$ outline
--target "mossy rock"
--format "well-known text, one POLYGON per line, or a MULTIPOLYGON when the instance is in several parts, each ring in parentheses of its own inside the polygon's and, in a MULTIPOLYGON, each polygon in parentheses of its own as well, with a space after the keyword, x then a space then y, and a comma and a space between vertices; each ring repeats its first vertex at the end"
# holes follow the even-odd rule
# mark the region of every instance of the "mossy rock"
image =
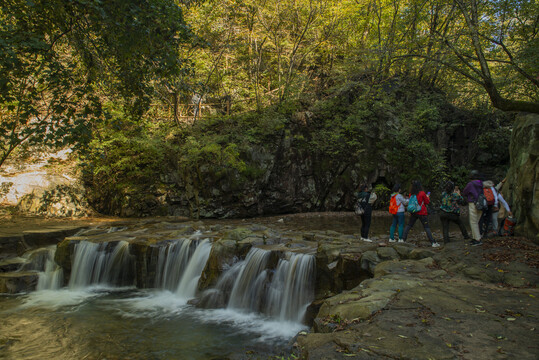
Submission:
POLYGON ((54 261, 61 267, 68 272, 72 271, 71 270, 71 262, 72 264, 71 258, 73 254, 74 250, 74 245, 87 238, 83 237, 69 237, 58 243, 55 255, 54 261))
POLYGON ((354 291, 343 293, 326 300, 321 306, 318 317, 332 317, 340 319, 353 320, 366 320, 373 314, 386 306, 396 293, 396 291, 374 291, 367 295, 362 292, 354 291))
POLYGON ((400 258, 408 258, 414 247, 412 244, 402 243, 396 243, 391 245, 392 248, 398 253, 400 258))
POLYGON ((377 253, 380 259, 385 260, 392 260, 399 259, 399 255, 397 251, 394 248, 390 247, 381 247, 377 249, 377 253))
MULTIPOLYGON (((205 267, 201 275, 199 282, 199 290, 204 290, 214 286, 222 273, 225 269, 233 264, 240 257, 246 254, 245 249, 243 254, 239 254, 238 251, 237 240, 222 239, 213 243, 211 251, 205 267)), ((249 246, 246 243, 245 248, 249 246)))
POLYGON ((437 253, 434 251, 428 249, 422 248, 415 248, 408 254, 408 258, 412 259, 417 260, 434 257, 437 253))
POLYGON ((433 271, 432 266, 434 265, 434 261, 431 257, 419 260, 395 260, 385 261, 377 265, 374 270, 374 277, 377 278, 387 275, 396 274, 415 274, 428 273, 433 271))
POLYGON ((361 268, 364 270, 368 271, 372 274, 374 274, 374 270, 377 264, 381 262, 382 261, 379 257, 377 252, 375 251, 366 251, 362 256, 360 262, 361 260, 361 268))
POLYGON ((253 231, 249 230, 250 229, 244 228, 239 227, 228 231, 224 233, 223 239, 240 241, 253 235, 253 231))

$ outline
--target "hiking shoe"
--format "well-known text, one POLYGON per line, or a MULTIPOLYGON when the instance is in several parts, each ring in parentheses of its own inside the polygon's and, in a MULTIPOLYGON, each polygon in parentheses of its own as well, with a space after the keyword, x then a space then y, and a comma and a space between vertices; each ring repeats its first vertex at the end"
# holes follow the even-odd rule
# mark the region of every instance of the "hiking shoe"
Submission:
POLYGON ((481 242, 483 241, 472 240, 470 243, 471 246, 476 246, 484 244, 481 242))
POLYGON ((363 241, 368 242, 372 242, 372 240, 368 238, 362 238, 363 241))
POLYGON ((398 239, 398 243, 404 243, 404 240, 402 239, 398 239))
POLYGON ((395 239, 391 239, 390 237, 389 242, 392 243, 396 242, 396 240, 395 239))
POLYGON ((435 242, 430 245, 434 248, 436 248, 440 247, 440 244, 436 242, 435 242))

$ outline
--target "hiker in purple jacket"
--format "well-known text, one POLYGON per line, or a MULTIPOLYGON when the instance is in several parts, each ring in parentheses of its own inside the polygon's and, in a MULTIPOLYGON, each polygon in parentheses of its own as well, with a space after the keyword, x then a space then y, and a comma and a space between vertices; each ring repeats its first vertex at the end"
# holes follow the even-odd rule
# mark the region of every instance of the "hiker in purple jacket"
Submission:
POLYGON ((480 232, 479 227, 479 221, 483 212, 476 209, 475 203, 479 195, 479 194, 483 192, 483 183, 480 175, 478 171, 474 170, 470 174, 470 181, 465 187, 462 192, 462 196, 466 199, 468 203, 469 215, 469 220, 472 233, 472 240, 470 244, 473 246, 482 245, 480 232))

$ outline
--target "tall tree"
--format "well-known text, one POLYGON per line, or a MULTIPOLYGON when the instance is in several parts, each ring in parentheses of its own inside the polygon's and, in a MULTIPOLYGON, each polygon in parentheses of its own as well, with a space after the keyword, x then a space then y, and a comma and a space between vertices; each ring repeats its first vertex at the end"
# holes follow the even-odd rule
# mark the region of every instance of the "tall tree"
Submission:
POLYGON ((539 79, 537 74, 539 54, 539 5, 535 5, 535 1, 499 1, 455 0, 465 23, 465 31, 475 57, 467 56, 448 42, 446 43, 454 52, 466 70, 461 72, 466 76, 483 87, 487 93, 494 107, 507 111, 521 111, 539 113, 539 103, 538 99, 539 79), (503 84, 499 76, 506 71, 513 73, 513 78, 520 82, 528 82, 535 87, 535 97, 530 101, 515 99, 509 94, 503 94, 503 84), (535 52, 535 63, 527 63, 522 57, 531 52, 535 52), (494 70, 498 73, 496 77, 494 70))
POLYGON ((426 69, 425 65, 438 72, 441 66, 453 72, 470 83, 480 87, 485 91, 494 107, 506 111, 521 111, 539 113, 539 9, 539 5, 535 1, 523 0, 496 0, 492 1, 476 0, 414 0, 410 2, 423 7, 419 22, 414 24, 424 30, 410 39, 407 50, 397 55, 394 60, 399 60, 411 58, 424 59, 422 70, 426 69))
POLYGON ((33 143, 56 144, 80 139, 84 134, 90 121, 102 115, 102 102, 108 98, 121 98, 129 112, 140 115, 148 105, 152 88, 162 78, 178 72, 181 66, 181 60, 178 56, 178 48, 189 36, 189 31, 183 19, 181 9, 171 0, 137 0, 128 2, 120 0, 73 0, 5 0, 0 11, 0 167, 17 146, 25 142, 33 143))

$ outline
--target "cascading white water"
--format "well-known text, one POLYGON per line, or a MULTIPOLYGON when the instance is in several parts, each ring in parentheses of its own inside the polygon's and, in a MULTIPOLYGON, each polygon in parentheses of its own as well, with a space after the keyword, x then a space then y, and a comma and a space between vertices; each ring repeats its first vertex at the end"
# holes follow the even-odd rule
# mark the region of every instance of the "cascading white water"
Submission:
POLYGON ((158 258, 155 283, 157 287, 172 291, 184 298, 191 298, 195 296, 199 278, 205 266, 211 250, 211 244, 207 238, 201 241, 196 239, 201 233, 197 233, 192 238, 173 241, 160 248, 158 258))
POLYGON ((156 272, 156 278, 155 283, 157 287, 173 291, 175 291, 180 283, 181 277, 187 265, 192 252, 191 250, 193 242, 187 238, 183 240, 177 240, 168 244, 165 246, 161 246, 159 250, 158 261, 156 272))
POLYGON ((23 258, 28 259, 28 262, 23 265, 20 270, 23 271, 38 271, 38 283, 36 287, 37 290, 43 290, 50 289, 52 290, 61 288, 63 284, 63 271, 61 267, 55 263, 54 259, 56 250, 56 246, 50 246, 50 247, 33 250, 23 255, 23 258))
POLYGON ((231 273, 235 278, 228 304, 228 308, 260 312, 281 321, 301 322, 309 305, 314 299, 314 282, 315 264, 314 255, 287 253, 285 259, 280 259, 272 276, 272 270, 267 268, 271 252, 256 248, 252 248, 244 261, 236 264, 225 273, 217 283, 216 291, 209 292, 210 296, 217 300, 226 290, 227 284, 231 283, 231 273))
POLYGON ((183 274, 176 293, 185 298, 191 298, 195 296, 199 279, 205 266, 211 251, 211 245, 208 239, 205 239, 198 245, 183 274))
POLYGON ((45 261, 44 271, 39 273, 38 283, 36 289, 39 290, 53 290, 60 289, 63 284, 63 270, 54 260, 55 255, 56 251, 56 247, 52 247, 48 249, 48 255, 45 261))
POLYGON ((92 243, 86 241, 82 241, 75 245, 71 276, 69 283, 69 288, 82 288, 91 285, 98 285, 128 286, 134 284, 134 262, 132 257, 129 252, 129 243, 126 241, 119 241, 115 243, 92 243), (114 244, 114 249, 109 248, 114 244))
POLYGON ((313 255, 297 254, 291 254, 289 259, 280 259, 267 294, 268 298, 266 309, 267 314, 282 321, 288 320, 298 322, 302 321, 308 306, 314 299, 314 277, 315 263, 313 255))
POLYGON ((228 308, 245 309, 252 311, 260 311, 260 305, 263 298, 264 285, 267 277, 267 270, 266 272, 267 260, 272 252, 256 248, 252 248, 247 255, 245 260, 239 264, 241 269, 233 287, 228 304, 228 308))

